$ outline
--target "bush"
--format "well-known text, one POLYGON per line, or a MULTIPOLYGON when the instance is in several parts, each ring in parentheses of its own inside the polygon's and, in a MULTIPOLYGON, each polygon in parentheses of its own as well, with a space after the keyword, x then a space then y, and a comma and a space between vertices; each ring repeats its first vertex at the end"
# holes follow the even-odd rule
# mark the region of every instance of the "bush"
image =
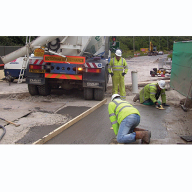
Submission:
POLYGON ((172 54, 170 54, 166 57, 169 58, 171 58, 172 61, 172 54))
MULTIPOLYGON (((129 57, 133 58, 134 57, 134 53, 133 50, 126 50, 128 51, 123 51, 122 53, 122 57, 125 58, 131 58, 129 57)), ((141 54, 136 56, 146 56, 147 54, 148 53, 144 53, 141 51, 135 51, 135 53, 139 53, 141 54)), ((111 58, 115 57, 115 53, 112 52, 111 54, 111 58)))

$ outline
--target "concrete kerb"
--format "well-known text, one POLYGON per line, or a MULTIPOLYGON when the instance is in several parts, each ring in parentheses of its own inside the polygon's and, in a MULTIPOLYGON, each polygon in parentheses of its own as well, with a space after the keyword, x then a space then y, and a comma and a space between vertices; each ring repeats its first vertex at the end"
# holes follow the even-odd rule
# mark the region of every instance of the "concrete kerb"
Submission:
MULTIPOLYGON (((0 93, 0 98, 5 98, 10 96, 10 94, 16 94, 27 93, 29 92, 14 92, 12 93, 0 93)), ((145 82, 140 82, 138 83, 138 87, 143 87, 148 84, 151 83, 155 83, 158 81, 147 81, 145 82)), ((126 86, 124 87, 132 87, 132 83, 128 83, 124 85, 126 86)), ((165 80, 166 84, 169 84, 170 82, 170 80, 165 80)), ((111 84, 106 87, 112 89, 112 84, 111 84)))
MULTIPOLYGON (((138 87, 143 87, 148 84, 152 83, 156 83, 160 80, 155 80, 157 81, 150 81, 140 82, 138 83, 138 87)), ((132 85, 132 83, 127 83, 126 82, 125 87, 131 87, 132 85)), ((170 80, 164 80, 166 84, 170 83, 170 80)), ((112 88, 112 84, 111 84, 106 87, 111 88, 112 88)))

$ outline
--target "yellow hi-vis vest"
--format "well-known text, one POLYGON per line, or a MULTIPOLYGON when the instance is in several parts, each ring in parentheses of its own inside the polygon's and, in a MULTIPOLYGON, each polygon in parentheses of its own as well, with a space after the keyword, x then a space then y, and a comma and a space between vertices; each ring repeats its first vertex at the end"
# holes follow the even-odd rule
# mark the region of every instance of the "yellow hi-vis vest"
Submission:
POLYGON ((138 110, 132 106, 129 102, 120 100, 121 99, 115 99, 111 102, 110 102, 108 106, 109 118, 111 122, 115 135, 117 135, 118 134, 119 126, 124 118, 132 114, 138 114, 140 117, 140 114, 138 110))
MULTIPOLYGON (((155 96, 157 92, 157 83, 149 83, 151 84, 147 84, 140 92, 140 103, 142 103, 150 98, 153 102, 154 104, 155 102, 156 104, 157 100, 155 96)), ((162 89, 160 93, 162 101, 162 103, 166 103, 166 98, 165 89, 162 89)))
POLYGON ((121 73, 125 72, 126 74, 128 71, 128 66, 124 58, 121 57, 119 61, 117 61, 116 57, 112 59, 111 60, 108 66, 108 72, 110 73, 114 72, 113 73, 117 71, 121 72, 121 73))

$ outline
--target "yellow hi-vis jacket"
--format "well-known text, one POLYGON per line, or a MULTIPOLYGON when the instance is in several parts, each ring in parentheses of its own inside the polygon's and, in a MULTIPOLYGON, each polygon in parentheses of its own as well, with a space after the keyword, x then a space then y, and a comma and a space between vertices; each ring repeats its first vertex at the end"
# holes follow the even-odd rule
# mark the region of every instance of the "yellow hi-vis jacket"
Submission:
POLYGON ((115 99, 111 102, 110 102, 108 106, 109 118, 111 122, 115 135, 117 135, 118 134, 119 126, 124 118, 132 114, 138 114, 140 117, 140 114, 138 110, 132 106, 129 102, 120 100, 121 99, 115 99))
POLYGON ((108 72, 111 73, 113 72, 114 73, 118 72, 123 73, 123 72, 126 73, 128 72, 128 66, 124 58, 121 57, 119 61, 116 59, 116 57, 112 59, 111 58, 108 68, 108 72))
MULTIPOLYGON (((150 98, 153 102, 154 104, 155 102, 156 104, 157 100, 155 96, 157 92, 157 83, 149 83, 151 84, 147 84, 140 92, 140 103, 142 103, 150 98)), ((166 98, 165 89, 162 89, 160 93, 162 101, 162 103, 166 103, 166 98)))

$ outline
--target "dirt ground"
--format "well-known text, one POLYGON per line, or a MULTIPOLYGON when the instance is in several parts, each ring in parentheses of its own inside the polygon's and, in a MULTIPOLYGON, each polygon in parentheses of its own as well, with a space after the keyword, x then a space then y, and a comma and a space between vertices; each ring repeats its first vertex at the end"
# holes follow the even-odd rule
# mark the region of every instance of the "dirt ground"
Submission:
MULTIPOLYGON (((27 84, 24 82, 18 85, 17 80, 10 84, 4 81, 0 81, 0 109, 1 118, 7 119, 21 125, 18 128, 11 124, 8 124, 4 121, 0 120, 0 124, 6 126, 7 131, 5 136, 0 142, 2 144, 15 144, 20 139, 29 131, 31 127, 48 125, 63 124, 72 119, 70 116, 57 114, 58 111, 67 106, 78 106, 91 107, 97 104, 97 101, 84 101, 82 91, 77 90, 69 91, 65 91, 61 90, 58 92, 53 91, 51 95, 47 96, 31 96, 28 92, 27 84)), ((161 140, 153 141, 154 144, 166 144, 187 143, 179 137, 182 136, 188 136, 192 135, 192 130, 191 126, 192 122, 192 112, 189 100, 189 108, 187 112, 183 111, 180 105, 181 101, 185 102, 185 97, 180 94, 176 91, 170 88, 169 81, 169 77, 150 77, 150 70, 153 68, 157 68, 161 59, 166 58, 166 55, 153 57, 138 57, 127 60, 129 68, 128 74, 125 77, 126 91, 127 95, 126 100, 135 105, 139 105, 139 103, 133 103, 132 99, 136 93, 132 93, 132 84, 131 71, 137 71, 138 85, 138 92, 142 89, 144 85, 152 81, 156 81, 162 79, 166 79, 166 90, 167 102, 170 106, 169 114, 166 116, 165 125, 168 132, 167 138, 162 141, 161 140)), ((110 98, 112 94, 112 82, 110 77, 108 87, 105 97, 110 103, 110 98)), ((3 77, 3 70, 0 70, 1 80, 3 77)), ((0 136, 2 132, 0 128, 0 136)))
MULTIPOLYGON (((128 66, 128 72, 125 76, 125 84, 129 84, 132 83, 132 71, 136 72, 137 80, 139 82, 151 81, 155 81, 159 79, 169 79, 170 75, 168 72, 164 78, 162 77, 154 76, 156 77, 151 77, 150 72, 150 70, 153 70, 153 68, 159 68, 164 63, 167 58, 167 55, 157 55, 159 56, 148 57, 144 56, 140 57, 135 57, 130 59, 126 59, 128 66)), ((165 68, 170 69, 171 66, 167 64, 168 65, 164 65, 165 68)), ((109 81, 109 85, 112 85, 112 80, 110 77, 109 81)))

